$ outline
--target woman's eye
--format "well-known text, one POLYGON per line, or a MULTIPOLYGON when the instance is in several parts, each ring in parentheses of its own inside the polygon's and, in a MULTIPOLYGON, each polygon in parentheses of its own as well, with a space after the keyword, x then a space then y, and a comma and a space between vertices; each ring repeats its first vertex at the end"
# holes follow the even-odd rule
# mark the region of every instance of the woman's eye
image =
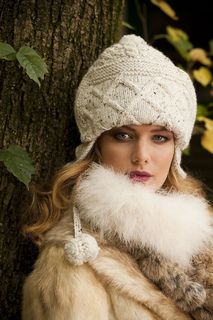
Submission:
POLYGON ((132 137, 128 134, 123 132, 118 132, 120 133, 116 133, 114 136, 117 140, 121 140, 124 141, 132 139, 130 138, 132 137))
POLYGON ((169 138, 165 136, 161 135, 155 135, 153 139, 158 142, 165 142, 169 140, 169 138))

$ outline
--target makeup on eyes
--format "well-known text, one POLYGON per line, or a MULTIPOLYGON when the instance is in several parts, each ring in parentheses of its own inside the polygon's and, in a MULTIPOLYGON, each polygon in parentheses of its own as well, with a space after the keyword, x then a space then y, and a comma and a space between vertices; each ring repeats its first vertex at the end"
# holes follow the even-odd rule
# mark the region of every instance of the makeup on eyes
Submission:
POLYGON ((114 138, 116 138, 116 135, 121 134, 126 134, 131 136, 133 133, 129 132, 127 132, 129 131, 121 128, 114 128, 109 131, 105 133, 104 134, 108 135, 114 138))
POLYGON ((157 140, 153 139, 156 141, 160 143, 162 143, 170 140, 170 138, 165 135, 157 134, 158 135, 154 135, 154 137, 160 137, 164 139, 162 140, 163 139, 159 140, 157 140))
MULTIPOLYGON (((123 128, 122 129, 116 128, 115 130, 114 128, 110 134, 110 136, 119 141, 128 141, 132 139, 136 134, 137 137, 138 133, 136 131, 132 132, 133 131, 129 132, 130 130, 123 128), (126 135, 128 136, 125 140, 124 136, 126 135), (123 138, 121 137, 123 134, 123 138)), ((153 130, 149 132, 152 137, 153 141, 157 142, 158 143, 163 143, 173 139, 173 135, 171 132, 159 130, 153 130), (157 137, 159 138, 160 136, 160 139, 156 139, 157 137)))
POLYGON ((119 132, 115 132, 113 135, 114 138, 118 140, 122 140, 125 141, 126 139, 118 138, 119 134, 120 136, 123 135, 127 135, 130 137, 128 139, 131 139, 132 135, 133 134, 129 134, 128 132, 121 131, 117 131, 119 132))

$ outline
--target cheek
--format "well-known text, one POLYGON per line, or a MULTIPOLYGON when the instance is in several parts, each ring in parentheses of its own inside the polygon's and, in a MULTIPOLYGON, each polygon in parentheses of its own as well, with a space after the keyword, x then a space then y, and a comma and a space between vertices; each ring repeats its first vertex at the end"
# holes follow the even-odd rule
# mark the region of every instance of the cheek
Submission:
POLYGON ((168 175, 174 155, 174 146, 170 146, 166 148, 163 148, 162 152, 158 153, 159 154, 154 158, 159 159, 155 161, 156 166, 156 189, 161 188, 165 181, 168 175))
POLYGON ((168 147, 161 150, 161 154, 157 155, 159 156, 155 158, 158 159, 158 163, 161 167, 166 169, 170 167, 174 154, 174 145, 169 145, 168 147))
POLYGON ((125 147, 124 144, 118 144, 110 142, 111 143, 103 143, 100 148, 101 153, 102 157, 102 161, 106 164, 119 165, 117 166, 122 165, 123 162, 127 162, 126 161, 129 157, 129 152, 128 148, 125 147))

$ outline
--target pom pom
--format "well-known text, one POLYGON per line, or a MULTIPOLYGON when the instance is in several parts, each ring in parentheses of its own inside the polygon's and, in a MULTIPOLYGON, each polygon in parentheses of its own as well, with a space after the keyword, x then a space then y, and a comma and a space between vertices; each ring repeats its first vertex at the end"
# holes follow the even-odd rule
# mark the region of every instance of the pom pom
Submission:
POLYGON ((88 234, 84 233, 82 233, 65 244, 64 248, 65 254, 65 256, 70 263, 74 265, 82 265, 83 263, 87 262, 96 258, 98 254, 100 249, 95 238, 88 234))

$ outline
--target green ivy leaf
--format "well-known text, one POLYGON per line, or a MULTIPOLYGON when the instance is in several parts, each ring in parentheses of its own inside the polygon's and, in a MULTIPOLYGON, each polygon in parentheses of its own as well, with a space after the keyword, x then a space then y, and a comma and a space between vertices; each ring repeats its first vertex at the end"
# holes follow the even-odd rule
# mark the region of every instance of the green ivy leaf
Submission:
POLYGON ((18 180, 22 182, 28 187, 32 175, 35 171, 31 160, 27 152, 20 147, 16 145, 11 145, 5 150, 0 150, 0 161, 4 161, 3 162, 9 172, 11 172, 18 180))
POLYGON ((6 43, 2 42, 0 42, 0 59, 8 60, 11 61, 16 59, 16 52, 12 46, 6 43))
POLYGON ((29 47, 25 46, 21 47, 16 55, 17 59, 22 67, 24 68, 28 76, 40 86, 40 83, 39 78, 43 80, 44 79, 44 75, 48 72, 46 63, 44 61, 36 52, 35 50, 29 47))

